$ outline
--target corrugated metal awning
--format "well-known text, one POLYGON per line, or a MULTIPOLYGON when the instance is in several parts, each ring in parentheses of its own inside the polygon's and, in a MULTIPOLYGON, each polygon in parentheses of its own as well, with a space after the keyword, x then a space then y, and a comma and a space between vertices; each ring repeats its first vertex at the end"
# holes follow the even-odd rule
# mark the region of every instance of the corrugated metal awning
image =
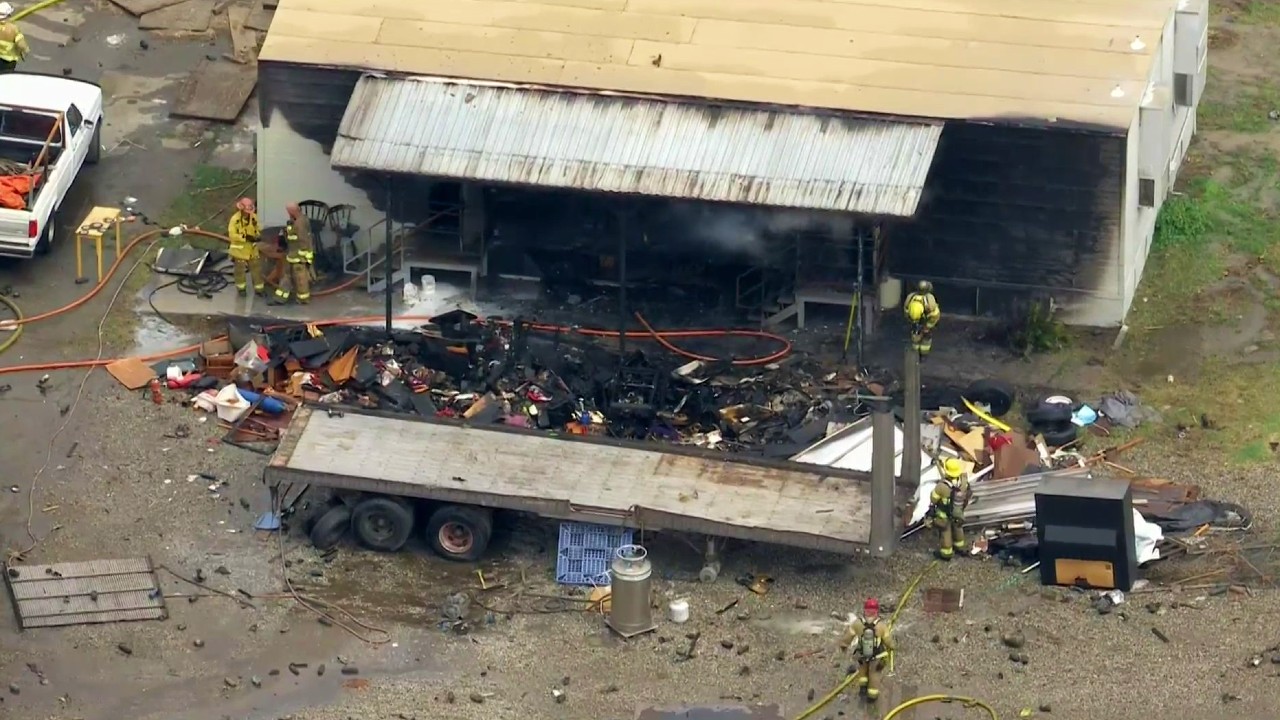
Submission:
POLYGON ((427 78, 362 77, 347 106, 331 156, 333 167, 597 191, 910 217, 916 210, 942 128, 941 122, 905 122, 708 105, 610 95, 558 92, 427 78))

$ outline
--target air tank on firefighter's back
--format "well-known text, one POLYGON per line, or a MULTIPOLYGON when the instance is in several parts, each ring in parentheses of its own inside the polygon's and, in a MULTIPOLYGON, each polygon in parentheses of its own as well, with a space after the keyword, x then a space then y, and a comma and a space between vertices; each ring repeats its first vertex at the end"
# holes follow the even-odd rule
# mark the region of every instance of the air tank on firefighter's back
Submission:
POLYGON ((651 596, 652 590, 652 568, 645 549, 638 545, 624 545, 617 550, 611 565, 611 606, 607 623, 609 627, 620 635, 627 638, 652 631, 657 627, 653 619, 651 596))

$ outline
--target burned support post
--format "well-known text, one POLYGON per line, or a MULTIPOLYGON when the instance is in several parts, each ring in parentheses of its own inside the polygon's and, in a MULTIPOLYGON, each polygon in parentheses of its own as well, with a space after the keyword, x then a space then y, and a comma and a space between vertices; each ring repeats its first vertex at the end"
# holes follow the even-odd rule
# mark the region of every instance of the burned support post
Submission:
POLYGON ((619 346, 620 362, 625 362, 627 347, 626 333, 629 322, 628 318, 626 261, 627 257, 627 238, 629 214, 630 209, 624 209, 619 215, 619 239, 617 264, 619 288, 619 346))
POLYGON ((918 483, 921 475, 921 419, 922 415, 921 400, 920 354, 915 348, 910 346, 905 350, 903 379, 904 395, 904 434, 902 458, 902 478, 913 484, 918 483))
POLYGON ((385 330, 389 339, 393 331, 393 277, 394 273, 393 250, 393 215, 392 211, 393 189, 393 182, 392 177, 389 173, 386 177, 386 196, 384 249, 385 307, 385 330))
POLYGON ((879 557, 887 557, 895 551, 899 533, 896 520, 896 485, 894 476, 895 442, 894 420, 889 402, 878 400, 871 403, 872 413, 871 518, 870 543, 871 555, 879 557))

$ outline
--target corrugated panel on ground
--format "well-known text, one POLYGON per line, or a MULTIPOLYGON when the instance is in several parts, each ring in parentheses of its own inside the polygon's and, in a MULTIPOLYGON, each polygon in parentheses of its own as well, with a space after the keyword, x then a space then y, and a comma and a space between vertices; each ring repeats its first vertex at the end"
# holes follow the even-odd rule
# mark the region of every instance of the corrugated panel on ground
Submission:
POLYGON ((647 99, 474 84, 430 78, 386 78, 367 75, 360 80, 347 107, 331 157, 333 167, 610 192, 897 216, 913 216, 941 133, 941 123, 923 121, 906 122, 647 99))
POLYGON ((46 627, 134 620, 162 619, 167 617, 163 596, 148 557, 117 560, 103 560, 45 565, 10 565, 5 568, 5 580, 14 601, 19 623, 22 628, 46 627))

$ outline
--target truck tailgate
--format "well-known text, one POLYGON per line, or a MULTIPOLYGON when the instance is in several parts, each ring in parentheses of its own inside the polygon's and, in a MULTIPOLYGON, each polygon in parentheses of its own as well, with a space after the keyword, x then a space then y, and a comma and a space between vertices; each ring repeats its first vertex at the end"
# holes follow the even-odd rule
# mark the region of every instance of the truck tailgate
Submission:
POLYGON ((268 483, 304 482, 326 487, 425 498, 531 512, 548 517, 703 533, 845 553, 864 550, 871 532, 871 488, 867 474, 798 463, 750 461, 714 453, 659 445, 549 436, 531 431, 466 427, 456 423, 350 413, 331 417, 325 411, 299 408, 265 473, 268 483))

